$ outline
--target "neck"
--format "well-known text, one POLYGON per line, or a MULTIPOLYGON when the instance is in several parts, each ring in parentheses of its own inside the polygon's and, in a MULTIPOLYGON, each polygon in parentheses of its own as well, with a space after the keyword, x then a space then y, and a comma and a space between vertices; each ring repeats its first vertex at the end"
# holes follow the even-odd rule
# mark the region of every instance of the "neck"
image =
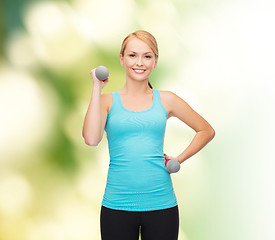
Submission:
POLYGON ((137 81, 129 82, 131 81, 126 81, 126 83, 122 89, 120 90, 121 94, 132 96, 143 96, 147 94, 151 94, 153 90, 149 87, 148 82, 149 81, 143 81, 141 82, 137 81))

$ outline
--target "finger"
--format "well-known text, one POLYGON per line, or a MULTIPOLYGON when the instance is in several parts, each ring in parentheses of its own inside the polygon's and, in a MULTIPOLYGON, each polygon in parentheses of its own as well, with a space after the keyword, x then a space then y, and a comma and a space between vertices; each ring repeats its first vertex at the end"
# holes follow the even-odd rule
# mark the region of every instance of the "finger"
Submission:
POLYGON ((91 77, 92 76, 95 76, 95 69, 92 69, 90 72, 91 77))

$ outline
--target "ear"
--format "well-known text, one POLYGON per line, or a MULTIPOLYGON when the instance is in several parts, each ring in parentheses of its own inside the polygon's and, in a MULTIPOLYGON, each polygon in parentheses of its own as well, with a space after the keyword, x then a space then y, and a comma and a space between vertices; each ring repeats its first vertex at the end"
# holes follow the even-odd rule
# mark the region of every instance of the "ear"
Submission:
POLYGON ((124 56, 123 58, 121 53, 120 55, 120 63, 123 68, 124 66, 123 60, 124 56))
POLYGON ((154 67, 155 68, 156 68, 158 60, 158 56, 155 60, 154 67))

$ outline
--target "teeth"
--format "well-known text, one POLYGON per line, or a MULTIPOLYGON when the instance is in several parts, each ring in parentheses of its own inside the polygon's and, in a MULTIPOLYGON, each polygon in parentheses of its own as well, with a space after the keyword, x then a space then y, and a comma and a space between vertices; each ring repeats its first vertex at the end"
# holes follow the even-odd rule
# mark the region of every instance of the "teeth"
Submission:
POLYGON ((133 70, 136 72, 140 73, 146 71, 144 70, 133 70))

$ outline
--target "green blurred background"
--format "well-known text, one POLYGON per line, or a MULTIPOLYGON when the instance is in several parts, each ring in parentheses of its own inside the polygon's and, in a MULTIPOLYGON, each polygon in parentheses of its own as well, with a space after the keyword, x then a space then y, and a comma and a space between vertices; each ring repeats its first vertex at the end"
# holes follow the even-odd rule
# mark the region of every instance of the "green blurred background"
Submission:
MULTIPOLYGON (((96 147, 86 146, 82 136, 82 126, 92 92, 92 82, 89 74, 90 70, 104 64, 110 71, 110 81, 102 92, 107 93, 121 89, 126 81, 124 71, 119 62, 119 54, 122 41, 129 33, 142 29, 151 32, 158 41, 160 55, 158 65, 149 79, 155 89, 172 91, 185 100, 216 129, 216 136, 201 152, 184 162, 179 173, 171 175, 180 210, 180 240, 271 240, 275 237, 274 143, 274 96, 275 64, 274 1, 246 0, 153 0, 149 1, 141 0, 66 0, 53 1, 17 0, 1 0, 0 7, 0 114, 0 240, 100 240, 100 208, 106 182, 109 161, 108 144, 105 132, 102 142, 96 147)), ((170 118, 167 123, 164 152, 172 156, 178 156, 190 142, 195 133, 177 118, 170 118)))

